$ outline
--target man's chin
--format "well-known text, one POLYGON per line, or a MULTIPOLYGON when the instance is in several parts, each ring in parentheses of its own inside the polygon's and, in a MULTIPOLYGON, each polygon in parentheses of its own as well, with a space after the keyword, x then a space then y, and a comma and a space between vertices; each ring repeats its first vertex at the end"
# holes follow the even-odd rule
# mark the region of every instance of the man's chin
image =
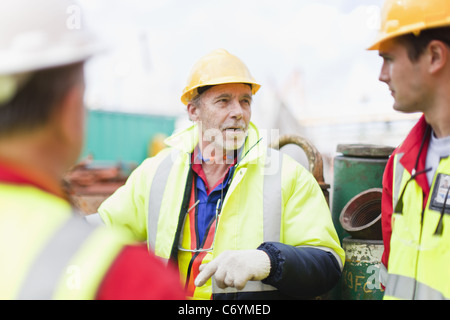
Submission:
POLYGON ((242 146, 245 142, 246 135, 244 134, 242 135, 231 137, 227 137, 227 138, 224 142, 223 148, 227 151, 231 151, 236 150, 242 147, 242 146))
POLYGON ((420 110, 415 110, 418 108, 414 108, 410 106, 406 106, 396 103, 394 103, 393 108, 396 111, 408 114, 418 112, 420 112, 420 110))
POLYGON ((225 151, 227 152, 232 151, 238 150, 238 149, 242 147, 243 143, 244 142, 240 143, 236 143, 230 142, 228 143, 227 143, 223 146, 225 151))

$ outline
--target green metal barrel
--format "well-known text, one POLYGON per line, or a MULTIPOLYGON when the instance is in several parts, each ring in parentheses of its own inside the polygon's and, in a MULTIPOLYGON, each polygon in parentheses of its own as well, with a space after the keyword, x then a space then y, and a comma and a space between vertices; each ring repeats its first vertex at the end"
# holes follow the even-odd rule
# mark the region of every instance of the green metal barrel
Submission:
MULTIPOLYGON (((333 179, 331 195, 331 207, 332 219, 340 241, 342 245, 344 238, 350 236, 343 228, 340 222, 340 216, 343 209, 350 200, 360 193, 373 188, 382 188, 382 179, 389 156, 395 148, 385 146, 362 144, 341 144, 337 146, 337 151, 341 155, 335 156, 333 164, 333 179)), ((329 295, 335 300, 339 300, 343 298, 341 293, 342 289, 343 278, 342 276, 337 285, 330 291, 329 295)))
POLYGON ((346 256, 346 260, 341 280, 341 300, 382 300, 384 292, 379 281, 379 267, 383 250, 383 242, 380 240, 370 240, 354 239, 350 237, 343 238, 343 246, 346 256))
POLYGON ((384 146, 361 144, 337 145, 337 152, 342 154, 334 158, 332 197, 332 201, 331 205, 332 211, 332 219, 340 241, 344 238, 350 236, 341 226, 339 219, 342 210, 349 201, 358 194, 366 190, 373 188, 382 188, 382 178, 388 159, 394 148, 384 146))

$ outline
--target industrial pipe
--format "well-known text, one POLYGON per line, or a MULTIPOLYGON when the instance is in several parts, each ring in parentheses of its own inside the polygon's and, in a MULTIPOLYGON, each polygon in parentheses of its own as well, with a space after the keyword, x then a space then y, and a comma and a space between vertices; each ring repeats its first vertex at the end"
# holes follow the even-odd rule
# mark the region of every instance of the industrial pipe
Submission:
POLYGON ((382 240, 381 223, 381 204, 382 188, 372 188, 358 194, 347 203, 340 214, 340 222, 343 228, 355 239, 376 240, 382 240))
POLYGON ((317 149, 311 142, 304 138, 298 135, 289 134, 279 136, 278 141, 273 142, 269 147, 276 149, 280 149, 284 146, 288 144, 293 144, 297 145, 302 148, 305 153, 307 157, 309 166, 309 170, 316 180, 321 188, 323 193, 329 205, 329 194, 328 189, 330 185, 324 182, 323 169, 323 161, 321 155, 317 149))

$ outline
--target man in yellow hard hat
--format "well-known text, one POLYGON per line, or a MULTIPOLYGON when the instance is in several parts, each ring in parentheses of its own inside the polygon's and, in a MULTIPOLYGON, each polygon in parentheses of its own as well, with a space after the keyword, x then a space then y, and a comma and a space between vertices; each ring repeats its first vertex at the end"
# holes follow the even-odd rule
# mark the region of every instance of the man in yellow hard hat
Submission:
POLYGON ((382 12, 382 24, 378 37, 369 49, 378 51, 383 60, 383 64, 379 79, 388 85, 394 100, 394 109, 405 113, 420 112, 424 114, 399 147, 394 152, 387 165, 383 180, 382 215, 383 238, 385 248, 382 259, 382 283, 386 286, 385 299, 450 299, 450 293, 450 210, 449 189, 446 183, 450 174, 450 2, 446 0, 386 0, 382 12))
POLYGON ((84 116, 83 95, 85 87, 83 71, 84 62, 100 48, 84 28, 69 29, 67 22, 71 19, 72 9, 80 9, 75 2, 63 0, 15 0, 0 2, 0 254, 0 299, 184 299, 185 295, 180 285, 176 271, 168 269, 143 246, 136 244, 128 232, 104 227, 92 227, 71 207, 61 185, 62 177, 78 158, 82 145, 84 132, 84 116))
POLYGON ((332 288, 340 277, 344 261, 344 254, 339 242, 324 195, 312 175, 290 157, 268 147, 255 126, 250 121, 253 96, 260 88, 241 59, 220 48, 208 54, 194 65, 181 98, 194 125, 166 139, 167 148, 154 157, 147 159, 132 173, 127 182, 99 207, 99 214, 107 225, 128 227, 140 241, 146 240, 157 256, 167 261, 175 261, 178 265, 180 276, 190 297, 196 299, 257 299, 310 298, 321 294, 332 288))

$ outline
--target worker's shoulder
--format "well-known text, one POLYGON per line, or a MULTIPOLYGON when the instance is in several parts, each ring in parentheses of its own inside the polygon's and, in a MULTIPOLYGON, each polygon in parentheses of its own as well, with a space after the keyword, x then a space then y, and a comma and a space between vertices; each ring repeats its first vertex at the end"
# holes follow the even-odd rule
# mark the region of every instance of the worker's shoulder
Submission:
POLYGON ((291 156, 290 155, 283 152, 279 151, 281 155, 283 172, 284 171, 295 172, 300 175, 305 173, 308 174, 309 172, 307 168, 306 168, 299 162, 291 156))
POLYGON ((157 154, 142 161, 142 162, 138 167, 137 169, 146 171, 149 170, 153 170, 159 166, 163 161, 169 161, 173 162, 176 160, 177 154, 176 149, 172 148, 166 148, 162 150, 157 154))
POLYGON ((68 214, 72 212, 70 204, 66 199, 46 191, 34 186, 28 185, 0 184, 0 196, 2 200, 0 202, 0 208, 5 208, 2 213, 10 211, 15 212, 23 212, 36 216, 41 212, 44 216, 48 216, 52 214, 58 214, 61 212, 68 214))
POLYGON ((154 165, 163 161, 169 161, 173 162, 177 160, 182 152, 182 151, 172 147, 168 147, 164 149, 163 149, 157 154, 154 156, 145 159, 142 163, 142 165, 154 165))
POLYGON ((317 181, 309 169, 304 166, 299 162, 288 154, 281 152, 281 156, 282 162, 280 165, 281 174, 282 178, 281 180, 284 187, 290 190, 298 189, 299 188, 303 188, 307 186, 311 187, 314 185, 318 185, 317 181))

